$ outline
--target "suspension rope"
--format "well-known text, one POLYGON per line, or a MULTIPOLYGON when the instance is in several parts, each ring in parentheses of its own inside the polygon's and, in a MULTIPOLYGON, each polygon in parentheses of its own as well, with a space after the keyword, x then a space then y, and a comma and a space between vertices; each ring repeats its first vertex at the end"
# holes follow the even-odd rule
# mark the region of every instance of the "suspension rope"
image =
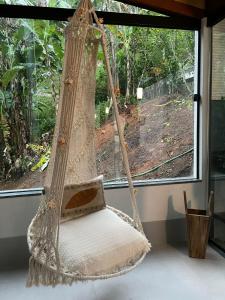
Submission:
POLYGON ((131 174, 128 157, 126 146, 127 144, 124 137, 124 134, 121 123, 120 118, 117 102, 112 75, 110 65, 109 56, 108 58, 107 40, 105 32, 102 24, 98 18, 93 7, 92 6, 91 11, 92 13, 95 21, 102 34, 101 38, 103 51, 105 59, 106 67, 109 80, 110 89, 114 108, 115 112, 115 116, 120 140, 123 159, 124 165, 126 172, 129 186, 130 196, 131 203, 133 212, 133 218, 136 225, 139 231, 143 233, 143 229, 140 218, 137 206, 137 203, 135 193, 136 192, 133 185, 131 174))

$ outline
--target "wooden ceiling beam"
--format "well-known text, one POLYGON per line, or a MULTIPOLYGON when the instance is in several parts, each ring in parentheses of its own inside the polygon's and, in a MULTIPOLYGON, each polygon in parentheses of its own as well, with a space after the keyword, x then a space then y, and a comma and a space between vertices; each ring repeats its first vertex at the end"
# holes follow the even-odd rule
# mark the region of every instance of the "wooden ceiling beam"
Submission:
POLYGON ((193 18, 198 19, 200 19, 204 17, 205 13, 204 9, 203 9, 189 5, 171 0, 116 0, 116 1, 135 6, 154 11, 159 13, 168 15, 169 16, 184 16, 193 18))

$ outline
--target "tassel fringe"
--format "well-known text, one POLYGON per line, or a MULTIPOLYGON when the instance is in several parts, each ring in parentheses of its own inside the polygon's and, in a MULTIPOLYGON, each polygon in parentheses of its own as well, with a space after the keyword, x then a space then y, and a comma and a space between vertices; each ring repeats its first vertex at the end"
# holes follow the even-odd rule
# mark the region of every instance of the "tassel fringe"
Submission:
POLYGON ((76 282, 80 281, 85 282, 92 280, 100 279, 102 280, 122 275, 132 270, 140 264, 144 258, 147 253, 151 248, 151 244, 147 245, 144 253, 140 258, 140 254, 131 261, 127 261, 127 268, 122 270, 117 267, 113 270, 112 269, 112 274, 99 275, 87 276, 85 277, 80 274, 77 274, 73 277, 69 276, 65 273, 61 272, 61 273, 51 269, 40 263, 31 256, 29 262, 29 270, 27 280, 26 287, 38 286, 41 285, 46 286, 50 286, 54 287, 59 284, 62 285, 71 285, 76 282))
POLYGON ((78 280, 76 278, 72 278, 56 271, 50 269, 36 261, 33 256, 31 256, 29 262, 29 270, 26 285, 26 287, 39 286, 39 285, 50 286, 54 287, 59 284, 71 285, 74 282, 78 280))

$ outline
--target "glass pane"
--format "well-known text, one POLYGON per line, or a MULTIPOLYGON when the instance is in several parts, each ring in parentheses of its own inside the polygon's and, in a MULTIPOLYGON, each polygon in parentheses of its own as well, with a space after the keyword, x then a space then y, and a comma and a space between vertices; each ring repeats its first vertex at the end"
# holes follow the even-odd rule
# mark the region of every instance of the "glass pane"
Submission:
POLYGON ((154 12, 144 9, 134 6, 125 4, 117 1, 109 0, 105 0, 101 1, 97 0, 95 0, 92 2, 96 10, 104 11, 121 13, 138 14, 143 14, 159 16, 163 16, 164 15, 154 12))
POLYGON ((219 23, 213 27, 213 43, 212 70, 212 100, 225 100, 225 20, 224 20, 219 23))
MULTIPOLYGON (((153 15, 159 15, 163 16, 164 15, 158 13, 152 12, 148 10, 133 6, 122 3, 117 1, 111 0, 94 0, 92 2, 96 10, 107 11, 111 12, 126 13, 142 14, 153 15)), ((57 0, 29 0, 31 1, 23 0, 0 0, 0 4, 10 4, 17 5, 36 6, 49 7, 66 8, 76 8, 78 4, 81 1, 77 0, 63 0, 65 1, 57 0)))
MULTIPOLYGON (((117 26, 110 26, 108 33, 110 44, 109 48, 112 65, 112 71, 117 92, 122 122, 126 140, 131 171, 134 180, 138 180, 172 178, 193 176, 194 136, 194 108, 193 97, 194 89, 195 37, 194 32, 178 30, 139 28, 117 26)), ((114 117, 110 97, 107 93, 107 81, 103 65, 99 64, 97 77, 102 78, 101 85, 97 85, 97 92, 96 99, 97 103, 96 122, 98 137, 101 141, 98 147, 98 166, 99 172, 104 174, 107 181, 119 181, 126 180, 122 162, 118 135, 115 131, 114 117)))
POLYGON ((225 199, 224 195, 225 171, 225 117, 225 68, 225 19, 213 27, 212 34, 212 78, 211 84, 212 88, 210 106, 211 110, 210 117, 210 190, 214 190, 214 217, 211 230, 211 238, 216 244, 225 249, 225 199))
POLYGON ((51 145, 55 121, 56 109, 59 98, 60 77, 62 70, 62 63, 64 52, 64 37, 63 35, 65 23, 60 23, 47 21, 33 20, 0 19, 0 42, 1 46, 0 57, 1 64, 0 75, 1 80, 0 93, 0 189, 9 189, 39 187, 43 185, 43 180, 45 173, 45 165, 48 161, 51 150, 51 145))
POLYGON ((213 27, 213 37, 212 41, 213 45, 212 66, 212 85, 211 118, 210 130, 211 142, 211 175, 215 177, 219 177, 225 174, 225 113, 225 48, 225 19, 213 27))
POLYGON ((211 239, 220 247, 224 249, 225 249, 225 213, 221 214, 215 216, 215 217, 212 224, 213 232, 213 234, 211 234, 211 239))
POLYGON ((77 0, 67 0, 63 1, 59 0, 0 0, 0 4, 18 5, 33 6, 51 7, 66 8, 75 8, 77 5, 79 1, 77 0))
MULTIPOLYGON (((107 26, 107 34, 109 42, 108 48, 117 97, 125 136, 132 175, 134 180, 172 178, 193 176, 194 120, 193 94, 194 84, 194 32, 178 30, 155 29, 114 26, 107 26)), ((0 58, 2 67, 0 71, 1 84, 0 89, 0 190, 42 187, 49 159, 59 97, 60 81, 64 51, 64 31, 65 23, 39 20, 28 20, 0 19, 0 41, 1 47, 0 58)), ((121 152, 117 129, 115 123, 113 107, 109 91, 102 50, 99 48, 96 78, 97 82, 96 99, 96 147, 98 172, 104 175, 106 181, 121 181, 126 179, 121 156, 121 152)))

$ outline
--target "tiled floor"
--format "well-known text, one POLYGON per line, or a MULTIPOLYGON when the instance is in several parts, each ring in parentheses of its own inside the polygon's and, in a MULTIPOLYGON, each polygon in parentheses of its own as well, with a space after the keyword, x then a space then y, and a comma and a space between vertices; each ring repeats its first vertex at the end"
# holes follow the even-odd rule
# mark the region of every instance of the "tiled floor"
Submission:
POLYGON ((225 259, 209 247, 206 260, 190 259, 187 255, 186 248, 167 246, 153 249, 152 253, 147 257, 142 265, 132 272, 117 278, 101 281, 74 284, 70 287, 64 286, 55 287, 25 288, 26 270, 19 270, 4 272, 0 272, 0 300, 34 300, 38 299, 57 300, 138 300, 219 300, 225 300, 225 259))

